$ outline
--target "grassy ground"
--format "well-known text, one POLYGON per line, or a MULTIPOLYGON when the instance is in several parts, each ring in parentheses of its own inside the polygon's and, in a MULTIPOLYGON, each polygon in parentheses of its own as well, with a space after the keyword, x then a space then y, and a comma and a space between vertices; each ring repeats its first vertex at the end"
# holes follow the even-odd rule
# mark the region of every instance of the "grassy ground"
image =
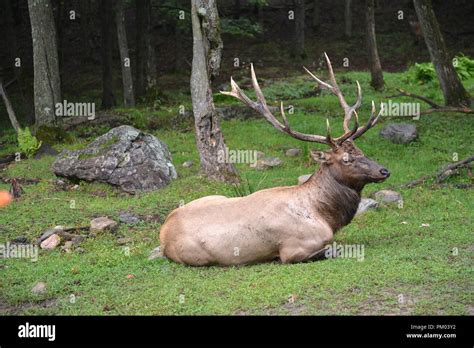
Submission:
MULTIPOLYGON (((85 252, 40 251, 38 262, 23 259, 0 259, 0 314, 63 314, 67 315, 142 314, 148 315, 177 314, 473 314, 473 197, 471 189, 458 189, 453 187, 431 188, 429 184, 413 189, 400 190, 404 200, 404 207, 387 207, 361 215, 336 235, 337 243, 364 245, 364 261, 344 258, 292 265, 273 263, 243 267, 191 268, 160 259, 147 260, 150 251, 159 244, 160 223, 181 200, 185 202, 210 194, 234 195, 232 186, 208 181, 198 175, 198 166, 184 168, 180 165, 189 158, 198 163, 193 133, 177 131, 164 127, 153 133, 169 145, 180 177, 168 187, 153 193, 130 196, 103 184, 82 182, 76 191, 57 191, 50 180, 55 176, 49 170, 54 158, 24 160, 14 164, 0 174, 4 176, 43 179, 38 184, 26 185, 23 197, 0 211, 0 244, 22 235, 33 241, 43 231, 56 225, 71 226, 87 225, 92 217, 105 215, 116 219, 121 211, 129 211, 144 217, 150 215, 155 218, 134 226, 121 225, 117 235, 134 238, 127 246, 116 244, 117 236, 105 235, 88 240, 81 245, 85 252), (48 290, 44 295, 32 295, 31 287, 39 281, 46 282, 48 290), (75 209, 70 208, 70 200, 75 200, 75 209)), ((364 197, 380 189, 398 185, 436 171, 440 166, 453 161, 454 152, 461 159, 474 153, 472 138, 474 120, 471 116, 434 114, 416 121, 407 118, 395 120, 417 124, 420 136, 418 141, 408 145, 395 145, 378 136, 380 125, 363 136, 357 143, 364 153, 389 168, 392 174, 386 182, 365 188, 364 197)), ((221 122, 229 149, 260 150, 284 160, 283 166, 261 173, 244 164, 238 165, 239 171, 255 188, 260 181, 260 188, 295 184, 298 176, 309 173, 317 167, 308 161, 309 146, 281 134, 261 119, 244 121, 234 120, 221 122), (303 148, 303 156, 286 158, 283 151, 293 147, 303 148)), ((302 77, 289 80, 275 81, 264 89, 270 100, 287 99, 285 105, 295 105, 295 113, 288 117, 294 128, 310 133, 324 134, 326 116, 330 121, 335 134, 341 131, 341 112, 336 98, 325 94, 319 97, 302 98, 298 92, 313 85, 302 77)), ((352 72, 338 75, 349 101, 354 99, 354 80, 360 80, 365 95, 360 118, 367 120, 371 98, 378 102, 399 87, 442 101, 434 86, 406 86, 405 75, 398 73, 384 75, 388 86, 382 94, 371 91, 367 73, 352 72)), ((156 113, 146 109, 124 111, 138 117, 165 118, 175 114, 179 103, 189 107, 189 100, 177 100, 156 113)), ((15 152, 14 136, 3 134, 1 154, 15 152)), ((89 137, 74 144, 58 144, 56 148, 80 148, 93 138, 89 137)), ((469 183, 469 178, 464 171, 461 176, 450 179, 448 184, 469 183)), ((474 96, 474 79, 464 83, 474 96)), ((229 101, 220 97, 218 105, 229 101)), ((0 184, 0 189, 8 189, 8 185, 0 184)), ((382 125, 390 120, 383 118, 382 125)))

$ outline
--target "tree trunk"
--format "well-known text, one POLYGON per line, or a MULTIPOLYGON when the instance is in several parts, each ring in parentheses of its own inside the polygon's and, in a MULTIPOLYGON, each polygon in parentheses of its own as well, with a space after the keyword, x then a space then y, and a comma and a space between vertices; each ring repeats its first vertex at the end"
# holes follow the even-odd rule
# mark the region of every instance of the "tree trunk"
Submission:
POLYGON ((5 90, 3 86, 2 80, 0 78, 0 94, 5 104, 8 115, 13 128, 18 133, 20 126, 18 122, 13 108, 9 100, 5 90))
POLYGON ((136 9, 137 15, 136 20, 137 24, 136 39, 137 45, 136 68, 136 84, 135 94, 137 98, 145 96, 147 89, 152 88, 156 83, 156 76, 157 78, 156 67, 155 52, 152 37, 152 32, 153 28, 151 0, 136 1, 136 9))
POLYGON ((233 182, 237 181, 236 171, 233 164, 219 161, 226 148, 213 101, 211 86, 211 78, 218 75, 222 48, 223 47, 220 35, 219 19, 215 0, 192 0, 191 7, 193 38, 193 50, 192 71, 190 84, 195 124, 197 146, 200 156, 201 170, 208 178, 233 182))
POLYGON ((241 5, 240 1, 242 0, 234 0, 234 17, 235 19, 239 19, 241 14, 241 5))
MULTIPOLYGON (((186 56, 185 44, 183 42, 184 38, 184 34, 179 23, 181 21, 177 18, 174 24, 174 29, 173 33, 174 37, 174 71, 177 72, 188 69, 187 63, 186 56)), ((173 4, 177 8, 181 8, 178 0, 174 0, 173 4)))
POLYGON ((305 25, 305 0, 293 0, 294 8, 294 17, 295 15, 294 22, 295 22, 294 29, 294 49, 292 53, 295 57, 302 58, 306 58, 305 47, 305 31, 304 33, 305 25))
POLYGON ((113 9, 109 6, 108 10, 102 10, 102 0, 100 0, 99 7, 97 9, 97 4, 95 0, 79 0, 78 5, 81 17, 80 21, 81 31, 81 41, 88 53, 86 58, 92 60, 95 62, 100 62, 97 56, 97 52, 96 47, 97 47, 95 26, 95 18, 97 11, 100 15, 99 20, 100 20, 101 26, 106 14, 110 17, 110 14, 107 13, 113 9))
POLYGON ((112 69, 113 63, 113 51, 114 23, 112 14, 113 8, 113 0, 101 0, 100 4, 99 13, 101 20, 100 19, 101 39, 102 42, 101 47, 101 57, 102 79, 102 102, 101 109, 108 109, 114 107, 116 104, 113 88, 113 73, 112 69))
POLYGON ((447 50, 444 40, 430 0, 414 0, 415 9, 423 32, 424 39, 437 74, 444 97, 445 104, 451 106, 469 106, 471 102, 470 97, 459 79, 447 50))
POLYGON ((37 126, 48 125, 53 125, 56 123, 55 110, 55 104, 61 102, 61 94, 58 55, 56 37, 56 28, 55 28, 51 2, 50 0, 28 0, 28 4, 31 24, 33 47, 34 87, 35 118, 37 126))
POLYGON ((132 76, 131 65, 131 61, 129 53, 126 31, 124 12, 124 0, 118 0, 116 3, 115 14, 118 43, 120 53, 121 61, 122 78, 123 86, 123 91, 124 107, 135 107, 135 100, 132 76))
POLYGON ((346 38, 350 38, 352 35, 352 17, 351 4, 351 0, 345 0, 345 34, 346 38))
POLYGON ((59 66, 60 78, 62 78, 64 71, 64 46, 65 38, 66 24, 64 20, 64 10, 65 12, 63 1, 59 0, 53 0, 55 4, 53 4, 55 15, 54 20, 55 18, 55 24, 57 39, 58 61, 59 66))
POLYGON ((12 68, 17 84, 19 93, 26 110, 26 125, 34 124, 35 121, 34 116, 34 104, 32 94, 28 93, 28 88, 26 87, 26 83, 22 76, 23 69, 22 65, 23 61, 20 67, 15 66, 16 59, 20 58, 19 47, 16 33, 17 29, 14 22, 11 0, 1 1, 2 6, 0 7, 4 14, 5 22, 5 37, 9 55, 8 56, 9 61, 7 66, 12 68))
POLYGON ((380 61, 377 48, 375 30, 374 4, 374 0, 366 0, 366 6, 367 10, 366 15, 367 39, 368 56, 368 60, 369 66, 371 73, 371 85, 374 89, 378 90, 382 88, 384 84, 383 75, 380 61))
POLYGON ((314 0, 313 2, 313 6, 312 25, 313 29, 315 30, 319 29, 320 23, 320 0, 314 0))
POLYGON ((137 99, 144 96, 146 89, 146 78, 147 48, 148 24, 147 22, 148 18, 147 11, 149 11, 149 6, 150 0, 142 0, 140 1, 136 1, 136 48, 135 81, 135 94, 137 99))
POLYGON ((147 15, 147 30, 148 34, 146 37, 147 54, 146 58, 147 62, 146 74, 147 90, 155 87, 157 82, 158 74, 156 59, 155 42, 153 33, 154 29, 154 24, 153 9, 151 0, 148 0, 147 15))
POLYGON ((263 7, 266 5, 263 3, 261 3, 256 5, 257 7, 257 20, 259 25, 261 29, 261 32, 260 39, 263 40, 265 39, 265 35, 264 18, 264 14, 263 7))

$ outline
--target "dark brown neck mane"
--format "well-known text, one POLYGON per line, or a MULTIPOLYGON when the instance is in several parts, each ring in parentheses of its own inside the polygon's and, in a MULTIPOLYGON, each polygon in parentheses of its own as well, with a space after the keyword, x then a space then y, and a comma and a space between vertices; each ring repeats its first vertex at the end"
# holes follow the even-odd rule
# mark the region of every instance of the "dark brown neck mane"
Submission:
POLYGON ((333 230, 334 233, 351 222, 357 210, 361 198, 360 194, 361 190, 354 189, 335 179, 327 168, 322 168, 317 172, 303 185, 310 187, 310 194, 317 212, 323 217, 333 230))

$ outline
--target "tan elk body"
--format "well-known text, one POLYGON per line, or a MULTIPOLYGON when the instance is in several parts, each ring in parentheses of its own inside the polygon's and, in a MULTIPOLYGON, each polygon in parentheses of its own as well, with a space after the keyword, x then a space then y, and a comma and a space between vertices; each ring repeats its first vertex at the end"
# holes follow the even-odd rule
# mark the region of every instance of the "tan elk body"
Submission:
POLYGON ((361 91, 358 83, 358 100, 352 107, 347 104, 336 82, 330 62, 326 55, 331 80, 331 84, 322 81, 308 71, 317 82, 337 95, 345 113, 344 122, 345 134, 335 139, 330 136, 329 127, 327 136, 300 133, 291 129, 285 116, 283 105, 281 109, 283 124, 271 114, 259 86, 252 65, 251 70, 253 85, 259 102, 251 101, 231 79, 232 91, 223 93, 236 97, 261 114, 276 128, 297 139, 325 144, 331 146, 331 151, 324 152, 312 151, 312 157, 321 163, 320 169, 305 183, 297 186, 279 187, 259 191, 245 197, 229 198, 222 196, 210 196, 195 200, 171 212, 160 230, 161 250, 165 256, 177 262, 194 266, 217 265, 242 265, 269 261, 279 258, 284 264, 311 260, 320 257, 325 251, 324 247, 332 240, 334 233, 351 221, 357 210, 364 185, 371 182, 381 182, 389 176, 389 171, 368 158, 354 145, 353 140, 361 135, 376 123, 382 111, 376 116, 373 102, 372 113, 367 125, 359 127, 356 110, 361 104, 361 91), (356 117, 354 128, 349 130, 349 123, 353 113, 356 117))

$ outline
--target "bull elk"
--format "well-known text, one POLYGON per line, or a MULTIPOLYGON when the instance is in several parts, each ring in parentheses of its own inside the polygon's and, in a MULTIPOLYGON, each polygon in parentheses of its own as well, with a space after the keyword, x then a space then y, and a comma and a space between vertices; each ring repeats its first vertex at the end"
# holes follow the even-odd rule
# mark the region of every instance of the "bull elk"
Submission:
POLYGON ((373 101, 371 115, 366 124, 359 127, 357 113, 362 97, 361 87, 357 81, 357 102, 352 106, 348 105, 336 82, 330 61, 326 54, 326 59, 331 83, 324 82, 305 69, 319 84, 337 96, 345 114, 343 122, 344 134, 336 138, 331 137, 328 121, 326 136, 302 133, 291 129, 281 103, 282 124, 271 112, 257 81, 253 66, 251 66, 252 83, 256 93, 257 101, 250 100, 231 77, 231 92, 220 92, 235 97, 260 114, 278 130, 300 140, 319 143, 331 147, 329 151, 311 151, 312 158, 320 163, 320 169, 303 185, 267 189, 242 197, 231 198, 217 195, 197 199, 171 212, 161 228, 160 234, 161 250, 165 256, 179 263, 195 266, 216 265, 238 265, 265 262, 278 259, 283 263, 292 263, 306 261, 322 257, 325 245, 331 241, 335 232, 350 223, 356 212, 361 198, 361 192, 365 184, 384 181, 390 174, 388 170, 366 157, 353 141, 362 135, 376 123, 382 113, 383 109, 377 114, 373 101), (353 128, 348 127, 353 114, 355 119, 353 128))

